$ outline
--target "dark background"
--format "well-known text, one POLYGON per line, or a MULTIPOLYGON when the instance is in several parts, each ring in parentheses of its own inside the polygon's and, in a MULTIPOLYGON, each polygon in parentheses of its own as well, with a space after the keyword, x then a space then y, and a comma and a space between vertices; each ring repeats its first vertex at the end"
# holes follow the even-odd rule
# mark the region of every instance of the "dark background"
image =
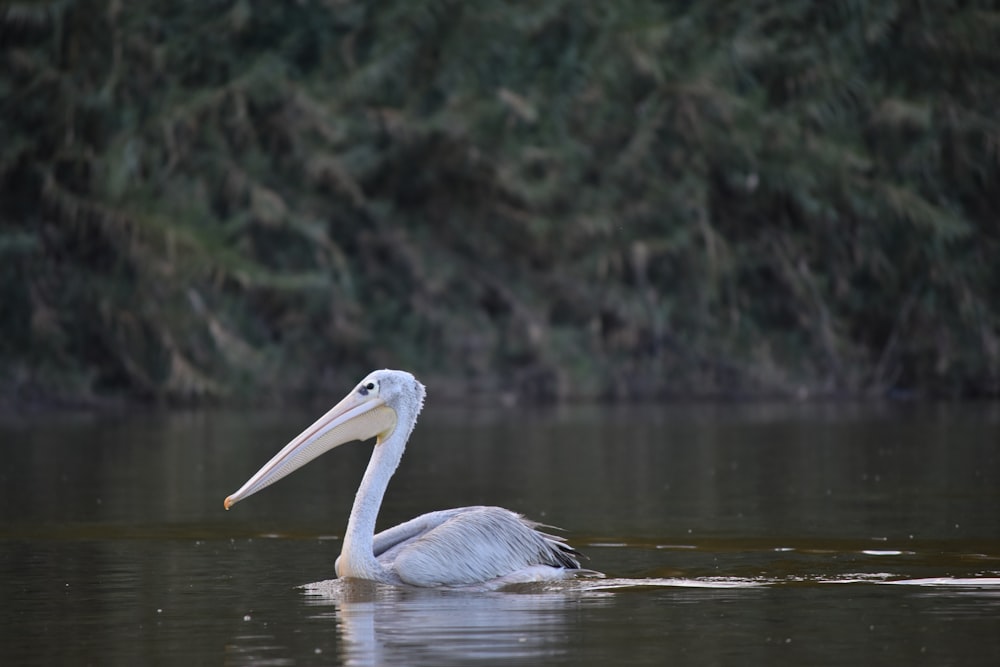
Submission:
POLYGON ((385 2, 67 2, 0 3, 0 401, 7 406, 135 400, 174 403, 274 400, 342 391, 374 366, 406 367, 450 396, 557 399, 686 396, 996 396, 1000 391, 1000 194, 1000 9, 997 2, 837 1, 385 2))

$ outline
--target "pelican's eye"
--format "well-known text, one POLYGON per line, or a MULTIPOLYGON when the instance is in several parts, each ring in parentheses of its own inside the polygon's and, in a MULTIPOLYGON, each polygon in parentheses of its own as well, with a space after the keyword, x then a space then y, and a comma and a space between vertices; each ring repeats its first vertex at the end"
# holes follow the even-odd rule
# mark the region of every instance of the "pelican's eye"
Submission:
POLYGON ((376 390, 376 384, 373 382, 369 382, 366 384, 362 385, 358 388, 358 392, 365 397, 371 391, 376 390))

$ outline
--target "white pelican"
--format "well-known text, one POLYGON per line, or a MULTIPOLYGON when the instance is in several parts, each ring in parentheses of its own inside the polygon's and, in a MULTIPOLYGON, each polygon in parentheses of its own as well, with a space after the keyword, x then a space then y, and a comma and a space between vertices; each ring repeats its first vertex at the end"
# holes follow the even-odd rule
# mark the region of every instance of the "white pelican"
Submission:
POLYGON ((399 463, 425 398, 425 387, 409 372, 381 369, 368 375, 351 393, 288 444, 223 503, 226 509, 278 480, 332 448, 351 441, 376 438, 374 450, 355 498, 345 534, 342 551, 334 566, 338 577, 426 587, 445 586, 495 588, 513 583, 562 579, 580 575, 601 575, 580 568, 579 553, 558 537, 537 530, 540 525, 514 512, 498 507, 476 506, 430 512, 375 535, 376 518, 388 483, 399 463))

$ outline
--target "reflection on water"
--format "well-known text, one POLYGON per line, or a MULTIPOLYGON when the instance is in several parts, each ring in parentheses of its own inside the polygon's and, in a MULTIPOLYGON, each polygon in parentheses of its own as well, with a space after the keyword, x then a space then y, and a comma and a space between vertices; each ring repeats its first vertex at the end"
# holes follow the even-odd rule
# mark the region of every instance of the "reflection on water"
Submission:
POLYGON ((358 581, 330 580, 303 586, 306 604, 322 610, 313 617, 329 621, 341 636, 341 658, 345 665, 386 665, 416 662, 423 664, 467 664, 477 661, 520 661, 534 665, 569 653, 579 628, 572 624, 581 607, 614 607, 616 595, 659 589, 687 592, 687 602, 703 600, 707 591, 717 603, 720 592, 795 585, 864 585, 881 584, 919 587, 932 592, 924 594, 947 602, 950 610, 957 614, 967 601, 986 614, 1000 602, 1000 577, 899 579, 888 573, 874 574, 847 574, 838 577, 742 578, 731 577, 614 579, 604 580, 585 579, 517 585, 502 591, 483 593, 405 589, 358 581))
POLYGON ((348 512, 371 445, 344 446, 226 514, 221 500, 318 413, 186 413, 114 418, 66 415, 0 422, 0 665, 27 664, 508 664, 639 665, 682 664, 1000 664, 1000 409, 992 405, 900 407, 826 406, 680 406, 525 413, 434 411, 433 395, 386 497, 379 526, 393 525, 426 511, 462 505, 499 504, 564 528, 566 536, 607 579, 524 586, 496 593, 420 591, 325 582, 331 575, 348 512))
MULTIPOLYGON (((581 604, 580 598, 563 592, 481 593, 406 590, 362 582, 331 581, 306 587, 306 602, 320 610, 316 617, 328 620, 342 634, 344 665, 389 665, 416 662, 423 664, 466 664, 476 660, 499 661, 521 660, 528 664, 537 664, 541 659, 563 655, 569 650, 567 608, 581 604)), ((602 598, 593 596, 588 602, 601 602, 602 598)))

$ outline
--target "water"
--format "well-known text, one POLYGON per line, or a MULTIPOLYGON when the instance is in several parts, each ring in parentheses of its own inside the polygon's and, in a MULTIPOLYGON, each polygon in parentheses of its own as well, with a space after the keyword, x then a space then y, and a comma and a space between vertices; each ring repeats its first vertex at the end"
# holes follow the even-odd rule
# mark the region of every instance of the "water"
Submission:
POLYGON ((324 408, 296 412, 237 412, 5 418, 0 434, 0 664, 453 665, 486 664, 658 665, 662 664, 993 665, 1000 663, 1000 411, 997 405, 925 406, 672 406, 635 409, 567 408, 547 412, 450 410, 434 405, 433 394, 382 507, 381 527, 426 511, 467 504, 500 504, 559 527, 609 578, 483 594, 425 591, 324 582, 332 577, 339 539, 371 445, 346 445, 225 513, 221 501, 324 408))

